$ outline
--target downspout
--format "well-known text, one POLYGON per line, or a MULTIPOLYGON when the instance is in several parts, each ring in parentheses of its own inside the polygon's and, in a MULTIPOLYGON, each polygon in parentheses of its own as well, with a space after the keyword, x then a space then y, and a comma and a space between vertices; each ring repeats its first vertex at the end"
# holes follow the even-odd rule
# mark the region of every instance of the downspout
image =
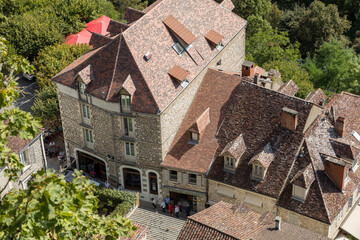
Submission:
POLYGON ((41 135, 40 137, 42 152, 43 157, 43 161, 45 172, 47 169, 47 161, 45 151, 43 139, 43 133, 39 134, 41 135))

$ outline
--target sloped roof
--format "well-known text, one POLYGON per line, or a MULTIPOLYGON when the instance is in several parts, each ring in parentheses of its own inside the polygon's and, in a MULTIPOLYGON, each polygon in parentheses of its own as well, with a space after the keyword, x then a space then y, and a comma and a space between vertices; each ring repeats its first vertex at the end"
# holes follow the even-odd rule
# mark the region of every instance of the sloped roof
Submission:
POLYGON ((217 32, 213 30, 210 30, 205 36, 206 40, 207 38, 208 40, 216 45, 217 45, 221 42, 224 37, 220 34, 217 32))
POLYGON ((354 148, 349 144, 339 141, 338 141, 334 139, 331 139, 329 140, 332 147, 336 156, 342 158, 346 158, 351 160, 355 160, 355 152, 353 152, 354 148))
POLYGON ((205 129, 210 123, 210 115, 209 108, 207 108, 198 118, 196 121, 189 130, 196 133, 201 134, 202 134, 205 129))
POLYGON ((186 79, 186 78, 190 73, 180 67, 176 65, 171 69, 169 70, 168 74, 173 77, 180 82, 181 82, 186 79))
POLYGON ((130 75, 129 74, 122 86, 124 90, 125 90, 132 96, 133 96, 136 90, 136 87, 130 75))
POLYGON ((274 159, 274 152, 272 148, 270 143, 267 143, 264 148, 257 154, 253 157, 251 159, 249 162, 249 164, 252 164, 254 161, 258 161, 263 167, 267 169, 271 163, 274 159))
POLYGON ((212 29, 224 36, 223 42, 224 46, 246 25, 246 21, 225 9, 212 0, 190 0, 186 1, 168 0, 163 0, 155 6, 129 27, 110 20, 108 31, 121 33, 109 43, 84 55, 55 76, 52 80, 61 84, 75 88, 73 77, 85 66, 91 64, 94 68, 94 79, 86 89, 86 93, 107 101, 119 101, 116 94, 128 75, 130 74, 137 89, 132 104, 132 111, 156 114, 165 109, 168 105, 183 89, 179 84, 172 81, 167 71, 176 65, 187 70, 190 74, 187 79, 190 83, 203 69, 219 51, 211 47, 204 36, 212 29), (169 31, 163 21, 170 14, 186 27, 196 38, 191 47, 186 53, 179 56, 171 46, 174 42, 174 34, 169 31), (149 51, 152 55, 151 61, 145 61, 144 56, 149 51), (113 30, 116 26, 120 27, 118 31, 113 30))
POLYGON ((146 14, 145 13, 141 11, 134 9, 130 7, 127 7, 124 15, 124 19, 128 21, 127 22, 128 24, 136 21, 142 17, 142 16, 146 14))
POLYGON ((320 105, 324 104, 327 98, 326 94, 321 90, 323 89, 318 88, 318 89, 311 92, 308 95, 305 99, 306 100, 314 103, 318 105, 320 105))
POLYGON ((113 36, 118 34, 124 31, 128 28, 130 27, 130 26, 124 23, 122 23, 118 21, 111 19, 108 26, 107 31, 113 36))
POLYGON ((233 0, 223 0, 220 5, 225 8, 229 10, 230 11, 232 11, 235 7, 235 6, 232 1, 233 0))
POLYGON ((226 152, 230 153, 237 161, 240 158, 245 151, 246 149, 245 140, 244 142, 243 134, 240 134, 239 136, 232 141, 227 144, 224 149, 221 153, 220 156, 223 156, 226 152))
POLYGON ((111 42, 112 38, 106 36, 93 32, 90 39, 89 44, 95 48, 99 48, 99 47, 103 46, 108 43, 111 42))
POLYGON ((311 185, 315 179, 315 176, 314 171, 310 163, 309 165, 308 165, 297 173, 291 181, 291 183, 292 183, 298 186, 308 189, 311 185))
POLYGON ((268 212, 261 214, 257 213, 248 209, 244 204, 238 204, 234 205, 222 201, 188 218, 177 239, 180 240, 196 240, 200 239, 215 240, 223 240, 266 239, 273 240, 318 239, 329 239, 321 235, 288 223, 284 222, 281 223, 281 230, 275 230, 275 214, 268 212))
POLYGON ((299 89, 298 87, 293 80, 290 80, 286 82, 287 83, 282 84, 278 90, 281 93, 283 93, 290 96, 295 96, 295 95, 299 89))
POLYGON ((89 65, 82 69, 78 74, 78 77, 79 75, 81 79, 85 84, 89 84, 93 79, 92 67, 90 63, 89 65))

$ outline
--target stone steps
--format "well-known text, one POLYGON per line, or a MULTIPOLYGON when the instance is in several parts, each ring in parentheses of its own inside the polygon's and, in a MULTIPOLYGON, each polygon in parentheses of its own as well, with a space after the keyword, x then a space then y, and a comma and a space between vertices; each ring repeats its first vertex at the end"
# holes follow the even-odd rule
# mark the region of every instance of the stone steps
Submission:
POLYGON ((185 222, 183 219, 179 219, 175 217, 160 213, 156 214, 152 208, 151 210, 142 208, 137 208, 134 212, 129 218, 135 222, 149 227, 147 234, 147 240, 171 240, 176 239, 185 222))

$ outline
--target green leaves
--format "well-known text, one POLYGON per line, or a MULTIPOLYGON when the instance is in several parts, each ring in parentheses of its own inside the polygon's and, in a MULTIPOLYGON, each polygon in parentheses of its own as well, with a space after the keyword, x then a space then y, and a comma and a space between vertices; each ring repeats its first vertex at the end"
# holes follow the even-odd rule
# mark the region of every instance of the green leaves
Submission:
POLYGON ((97 239, 104 237, 106 239, 117 239, 122 236, 128 236, 130 232, 137 229, 131 225, 131 221, 120 216, 109 218, 97 215, 97 202, 99 201, 94 194, 94 186, 78 171, 76 171, 74 180, 70 183, 65 182, 62 176, 58 176, 54 173, 50 172, 39 171, 28 184, 28 190, 12 191, 6 195, 1 203, 0 212, 0 237, 8 238, 12 236, 16 239, 97 239))

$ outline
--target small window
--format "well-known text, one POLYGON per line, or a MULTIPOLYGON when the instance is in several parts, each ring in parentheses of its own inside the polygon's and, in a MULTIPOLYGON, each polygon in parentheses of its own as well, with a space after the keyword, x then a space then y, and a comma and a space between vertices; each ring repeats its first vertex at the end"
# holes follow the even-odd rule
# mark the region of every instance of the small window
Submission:
POLYGON ((26 150, 21 153, 20 152, 20 157, 21 163, 25 166, 26 166, 30 164, 28 150, 27 148, 26 150))
POLYGON ((217 50, 220 51, 223 49, 224 46, 221 41, 216 47, 217 50))
POLYGON ((93 143, 93 134, 91 130, 85 129, 86 141, 89 143, 93 143))
POLYGON ((192 184, 196 184, 196 180, 197 176, 196 174, 189 174, 189 183, 192 184))
POLYGON ((176 42, 176 43, 172 45, 172 48, 176 51, 178 55, 181 55, 185 50, 183 46, 178 42, 176 42))
POLYGON ((295 185, 293 185, 292 196, 295 199, 300 201, 304 201, 306 197, 307 190, 305 188, 295 185))
POLYGON ((261 180, 264 176, 264 169, 261 165, 255 164, 253 164, 253 176, 257 178, 261 178, 261 180))
POLYGON ((124 133, 127 137, 129 134, 129 132, 133 132, 133 122, 132 118, 124 118, 124 133))
POLYGON ((151 172, 149 174, 150 193, 152 194, 156 194, 157 196, 158 192, 157 176, 155 173, 151 172))
POLYGON ((177 171, 171 170, 170 173, 170 180, 173 181, 177 181, 178 180, 177 175, 177 171))
POLYGON ((134 144, 135 143, 125 142, 125 151, 127 156, 135 156, 135 151, 134 144))
POLYGON ((191 133, 191 140, 196 141, 200 140, 199 139, 199 134, 192 132, 191 133))
POLYGON ((131 97, 128 95, 121 95, 121 100, 122 108, 129 109, 131 106, 131 97))
POLYGON ((348 201, 348 208, 350 209, 352 207, 353 201, 353 195, 351 195, 348 201))
POLYGON ((81 82, 79 82, 79 90, 81 94, 85 94, 85 91, 86 87, 85 83, 81 82))
POLYGON ((231 157, 227 156, 225 158, 225 165, 228 167, 234 168, 235 164, 235 159, 231 157))
POLYGON ((82 105, 82 109, 83 117, 89 119, 90 119, 90 107, 88 105, 80 104, 82 105))

